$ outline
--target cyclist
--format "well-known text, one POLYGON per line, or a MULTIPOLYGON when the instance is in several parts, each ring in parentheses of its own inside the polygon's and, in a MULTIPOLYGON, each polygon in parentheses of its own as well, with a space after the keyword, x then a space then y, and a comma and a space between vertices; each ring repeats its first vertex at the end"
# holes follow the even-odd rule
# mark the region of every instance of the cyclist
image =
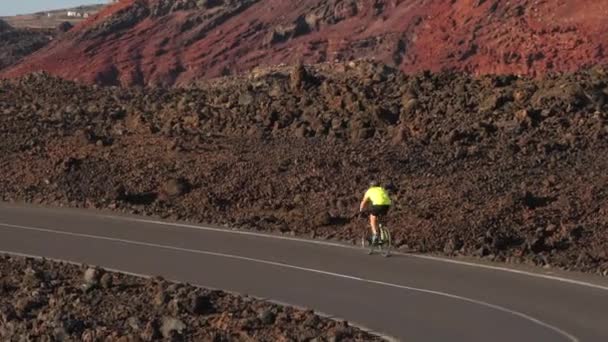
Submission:
POLYGON ((377 181, 370 182, 370 187, 366 192, 360 204, 359 212, 363 212, 367 204, 371 201, 371 208, 369 211, 370 224, 372 232, 372 244, 377 243, 379 234, 378 223, 378 218, 386 215, 392 203, 387 191, 387 190, 380 186, 377 181))

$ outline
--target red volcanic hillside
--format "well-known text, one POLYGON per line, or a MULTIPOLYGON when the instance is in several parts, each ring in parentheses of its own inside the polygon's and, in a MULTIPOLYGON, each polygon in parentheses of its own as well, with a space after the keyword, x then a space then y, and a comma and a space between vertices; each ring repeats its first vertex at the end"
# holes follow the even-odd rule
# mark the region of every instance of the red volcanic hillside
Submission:
POLYGON ((240 72, 256 66, 302 61, 307 63, 373 57, 408 72, 423 70, 460 69, 474 74, 505 73, 536 75, 554 71, 568 71, 594 64, 608 62, 608 0, 580 1, 576 0, 321 0, 125 0, 105 10, 2 74, 11 77, 42 70, 67 78, 89 83, 132 85, 185 85, 196 79, 240 72))

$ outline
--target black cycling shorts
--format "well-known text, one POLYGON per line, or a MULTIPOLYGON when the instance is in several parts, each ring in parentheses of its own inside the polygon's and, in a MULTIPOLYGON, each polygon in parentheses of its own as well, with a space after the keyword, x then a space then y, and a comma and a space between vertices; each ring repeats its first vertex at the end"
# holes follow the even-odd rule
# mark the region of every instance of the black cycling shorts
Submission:
POLYGON ((370 214, 376 216, 381 217, 379 216, 384 216, 388 213, 390 206, 391 205, 372 205, 371 207, 370 214))

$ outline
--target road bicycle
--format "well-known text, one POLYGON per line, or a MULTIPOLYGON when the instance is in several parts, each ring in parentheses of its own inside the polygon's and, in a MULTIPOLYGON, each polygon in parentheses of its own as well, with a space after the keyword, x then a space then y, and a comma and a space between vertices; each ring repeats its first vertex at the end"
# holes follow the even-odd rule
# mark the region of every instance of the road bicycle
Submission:
POLYGON ((389 229, 385 225, 380 222, 382 218, 378 217, 378 226, 380 231, 380 235, 378 240, 374 243, 372 243, 372 235, 371 230, 368 223, 366 224, 361 237, 361 245, 364 249, 368 249, 368 253, 369 255, 373 254, 376 248, 384 257, 389 257, 391 252, 392 242, 392 238, 389 229))

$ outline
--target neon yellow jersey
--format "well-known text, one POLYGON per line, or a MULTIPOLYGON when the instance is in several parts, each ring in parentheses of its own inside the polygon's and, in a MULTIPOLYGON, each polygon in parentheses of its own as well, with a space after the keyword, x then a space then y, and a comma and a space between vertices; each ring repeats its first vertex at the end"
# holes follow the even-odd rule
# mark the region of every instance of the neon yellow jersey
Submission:
POLYGON ((392 204, 391 200, 388 195, 387 191, 381 187, 373 187, 369 189, 368 189, 364 197, 366 199, 370 199, 372 203, 372 205, 390 205, 392 204))

